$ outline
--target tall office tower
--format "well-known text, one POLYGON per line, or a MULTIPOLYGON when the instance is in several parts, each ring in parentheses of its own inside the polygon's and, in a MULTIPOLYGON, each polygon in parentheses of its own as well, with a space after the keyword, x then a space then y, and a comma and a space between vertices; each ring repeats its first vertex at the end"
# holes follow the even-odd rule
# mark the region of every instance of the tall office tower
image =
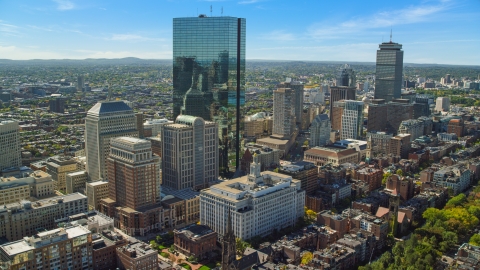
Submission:
POLYGON ((332 124, 337 120, 333 118, 336 117, 332 114, 333 110, 333 106, 336 101, 345 100, 355 100, 356 98, 356 88, 354 87, 337 86, 335 87, 331 87, 330 106, 330 113, 329 117, 332 124))
POLYGON ((445 79, 446 83, 451 83, 451 75, 450 74, 446 74, 445 79))
POLYGON ((414 108, 413 104, 397 102, 393 102, 385 103, 385 100, 381 99, 372 99, 368 107, 368 115, 367 130, 370 132, 376 131, 392 133, 396 133, 402 121, 410 119, 413 119, 414 108))
POLYGON ((272 136, 279 138, 285 139, 289 139, 295 129, 295 119, 293 102, 293 93, 292 89, 288 88, 280 88, 273 91, 273 127, 272 136))
POLYGON ((316 116, 312 122, 310 130, 311 130, 310 142, 309 143, 310 148, 317 146, 324 146, 329 143, 330 137, 331 125, 330 120, 326 114, 321 114, 316 116))
POLYGON ((304 86, 301 82, 295 81, 294 82, 291 78, 287 78, 285 82, 280 84, 277 88, 288 88, 292 89, 293 93, 292 94, 292 103, 294 107, 294 113, 297 125, 300 125, 301 123, 303 107, 304 97, 304 86))
POLYGON ((160 203, 160 158, 152 154, 151 144, 148 140, 130 137, 119 137, 111 139, 111 149, 109 157, 107 160, 109 181, 108 188, 108 198, 100 200, 99 207, 101 212, 111 217, 120 217, 115 226, 129 235, 144 235, 154 229, 158 229, 162 227, 162 215, 163 209, 160 203))
POLYGON ((83 92, 84 88, 84 79, 83 75, 79 75, 81 76, 78 76, 77 81, 77 92, 83 92))
POLYGON ((356 76, 354 71, 353 70, 348 64, 344 64, 338 71, 336 79, 336 86, 355 87, 356 87, 356 76))
POLYGON ((208 17, 204 14, 198 17, 178 18, 173 18, 173 114, 175 118, 181 114, 197 116, 217 123, 219 128, 219 136, 221 136, 221 148, 220 155, 222 166, 227 167, 231 164, 239 165, 241 123, 242 119, 240 110, 245 101, 245 38, 246 20, 242 18, 228 17, 208 17), (235 163, 229 161, 229 157, 235 157, 235 163))
POLYGON ((348 100, 344 100, 345 104, 343 112, 342 119, 341 139, 357 139, 363 136, 363 113, 364 103, 360 101, 348 100))
POLYGON ((17 121, 2 119, 0 119, 0 171, 7 168, 14 167, 19 167, 22 163, 21 159, 19 131, 19 125, 17 121))
POLYGON ((119 137, 111 140, 111 150, 110 155, 107 161, 108 165, 109 185, 109 198, 115 200, 118 206, 127 207, 137 210, 141 208, 158 204, 160 201, 160 177, 159 173, 160 159, 152 153, 151 144, 148 140, 129 137, 119 137))
POLYGON ((436 102, 435 111, 440 112, 445 111, 449 111, 450 103, 450 98, 448 97, 438 97, 436 100, 436 102))
POLYGON ((102 101, 93 106, 87 113, 85 124, 85 143, 87 164, 86 168, 89 176, 89 181, 94 181, 103 179, 107 179, 106 160, 110 152, 110 139, 123 136, 138 137, 138 132, 136 128, 136 118, 132 109, 124 101, 102 101))
POLYGON ((218 179, 219 172, 218 149, 218 127, 216 123, 212 122, 206 122, 202 118, 193 116, 179 115, 174 124, 168 124, 163 126, 162 136, 161 140, 162 144, 162 185, 178 190, 188 188, 192 188, 196 190, 207 188, 211 182, 218 179))
POLYGON ((401 94, 403 65, 403 53, 401 44, 395 43, 390 40, 390 42, 385 42, 379 45, 379 50, 377 50, 376 67, 376 74, 374 98, 377 99, 384 99, 388 102, 394 99, 400 98, 401 94))
POLYGON ((65 111, 65 106, 66 98, 64 97, 57 97, 55 98, 50 100, 49 103, 49 107, 51 112, 60 113, 64 113, 65 111))
POLYGON ((342 118, 345 105, 345 104, 344 100, 342 100, 334 102, 333 106, 330 112, 331 118, 330 116, 330 121, 332 129, 332 130, 337 131, 341 131, 342 127, 342 118))

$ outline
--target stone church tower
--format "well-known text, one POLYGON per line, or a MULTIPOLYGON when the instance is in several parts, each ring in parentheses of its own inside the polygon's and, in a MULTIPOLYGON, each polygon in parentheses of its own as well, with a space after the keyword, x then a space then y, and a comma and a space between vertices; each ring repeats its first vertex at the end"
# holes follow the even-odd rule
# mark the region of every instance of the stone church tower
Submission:
POLYGON ((236 239, 234 234, 231 219, 230 209, 228 215, 227 227, 225 235, 223 236, 221 241, 222 249, 222 258, 221 269, 224 270, 231 269, 235 269, 235 266, 233 264, 236 260, 236 239))

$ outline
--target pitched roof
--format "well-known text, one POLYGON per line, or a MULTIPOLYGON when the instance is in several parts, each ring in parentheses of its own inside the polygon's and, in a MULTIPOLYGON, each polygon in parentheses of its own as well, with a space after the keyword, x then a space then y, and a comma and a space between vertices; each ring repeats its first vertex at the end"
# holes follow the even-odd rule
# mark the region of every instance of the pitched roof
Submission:
POLYGON ((101 101, 94 105, 88 112, 88 114, 92 114, 96 115, 108 113, 121 112, 133 112, 132 108, 127 105, 124 101, 101 101))
POLYGON ((389 213, 389 209, 384 207, 379 207, 377 211, 375 216, 380 218, 383 217, 389 213))
POLYGON ((403 212, 398 212, 397 218, 397 222, 399 223, 403 223, 403 220, 407 218, 405 213, 403 212))

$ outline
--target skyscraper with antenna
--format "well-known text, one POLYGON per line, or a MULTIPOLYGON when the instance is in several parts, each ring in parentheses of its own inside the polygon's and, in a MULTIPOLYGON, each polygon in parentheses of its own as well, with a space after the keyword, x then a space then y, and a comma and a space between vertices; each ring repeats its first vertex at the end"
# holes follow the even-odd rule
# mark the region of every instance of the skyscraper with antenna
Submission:
POLYGON ((392 41, 392 30, 390 36, 390 42, 382 42, 379 46, 379 50, 377 50, 376 67, 375 94, 374 95, 375 99, 383 99, 387 102, 401 97, 401 93, 403 68, 403 55, 402 45, 392 41))

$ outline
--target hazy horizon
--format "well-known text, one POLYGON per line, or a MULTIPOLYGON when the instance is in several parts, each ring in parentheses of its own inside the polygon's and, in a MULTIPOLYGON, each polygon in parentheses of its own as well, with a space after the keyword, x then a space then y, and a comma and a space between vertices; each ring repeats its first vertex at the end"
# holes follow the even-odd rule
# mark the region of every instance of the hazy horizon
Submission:
POLYGON ((137 2, 117 0, 21 0, 17 1, 0 1, 0 57, 15 60, 42 59, 62 59, 115 58, 135 57, 143 59, 172 59, 172 19, 178 17, 189 17, 205 14, 209 16, 230 16, 246 18, 246 59, 305 61, 375 62, 378 45, 389 40, 392 31, 392 40, 403 45, 405 63, 459 65, 478 65, 480 61, 480 38, 476 35, 480 21, 480 1, 464 0, 450 0, 360 1, 335 2, 331 1, 296 2, 280 0, 174 0, 137 2))

